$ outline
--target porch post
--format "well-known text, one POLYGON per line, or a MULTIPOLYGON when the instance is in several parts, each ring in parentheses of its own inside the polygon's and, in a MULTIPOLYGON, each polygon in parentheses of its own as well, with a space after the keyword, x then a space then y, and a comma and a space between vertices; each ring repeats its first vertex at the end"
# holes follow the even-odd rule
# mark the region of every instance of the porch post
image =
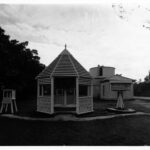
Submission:
POLYGON ((55 113, 54 112, 54 79, 55 78, 51 77, 51 114, 55 113))
POLYGON ((77 76, 76 81, 76 113, 79 114, 79 78, 77 76))

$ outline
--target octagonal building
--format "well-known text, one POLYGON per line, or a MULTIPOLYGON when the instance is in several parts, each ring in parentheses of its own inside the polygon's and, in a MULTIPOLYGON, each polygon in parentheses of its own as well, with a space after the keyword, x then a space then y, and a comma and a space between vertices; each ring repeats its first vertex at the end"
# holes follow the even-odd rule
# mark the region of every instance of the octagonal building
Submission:
POLYGON ((53 60, 51 64, 47 67, 36 77, 37 81, 37 111, 40 112, 51 114, 63 109, 63 111, 70 111, 77 114, 81 114, 91 112, 93 111, 93 91, 92 78, 89 73, 70 53, 66 48, 65 44, 65 49, 53 60))

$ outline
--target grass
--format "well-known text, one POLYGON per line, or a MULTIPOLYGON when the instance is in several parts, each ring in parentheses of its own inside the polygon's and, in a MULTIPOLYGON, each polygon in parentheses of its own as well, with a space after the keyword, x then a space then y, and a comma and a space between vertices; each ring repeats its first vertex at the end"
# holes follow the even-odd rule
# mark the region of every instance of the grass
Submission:
POLYGON ((105 145, 109 146, 114 145, 150 145, 150 116, 129 116, 128 117, 114 118, 110 119, 93 121, 85 122, 70 122, 72 121, 65 122, 61 121, 57 122, 49 122, 31 121, 15 120, 17 119, 0 118, 1 125, 0 132, 0 145, 99 145, 103 146, 105 145))
MULTIPOLYGON (((35 113, 36 109, 36 98, 32 99, 28 99, 25 101, 17 101, 17 104, 19 112, 18 114, 22 116, 40 117, 51 117, 50 115, 39 113, 35 113)), ((94 111, 95 112, 81 115, 77 116, 79 117, 90 117, 102 115, 111 115, 116 113, 108 112, 106 109, 106 108, 111 107, 115 107, 116 105, 116 101, 114 100, 98 100, 94 101, 94 111)), ((125 100, 124 103, 126 108, 131 108, 137 110, 135 111, 147 112, 145 113, 150 113, 150 101, 148 100, 125 100)))
MULTIPOLYGON (((6 118, 0 117, 0 145, 99 145, 103 146, 105 145, 109 146, 114 145, 150 145, 150 116, 143 115, 141 116, 131 116, 121 117, 103 120, 88 121, 82 122, 75 122, 69 121, 65 122, 61 121, 55 122, 29 121, 13 119, 6 118)), ((89 114, 78 116, 80 117, 84 117, 102 115, 107 115, 111 114, 106 111, 106 107, 115 107, 116 101, 95 101, 94 106, 95 112, 89 114)), ((27 115, 35 116, 30 112, 34 112, 36 109, 36 100, 30 100, 22 102, 17 102, 20 115, 27 115)), ((131 108, 135 109, 139 111, 150 113, 150 101, 146 100, 147 101, 141 100, 143 101, 137 100, 133 100, 131 101, 125 101, 125 106, 131 108)), ((50 117, 50 115, 40 114, 35 117, 50 117)))
MULTIPOLYGON (((114 107, 116 106, 116 102, 118 101, 112 100, 98 100, 100 101, 96 100, 98 101, 94 101, 94 112, 92 113, 80 115, 79 117, 91 117, 105 115, 112 115, 117 113, 109 112, 105 109, 107 108, 112 107, 114 107)), ((141 112, 150 113, 150 101, 146 100, 124 100, 125 109, 126 108, 131 108, 136 110, 137 111, 141 112)))

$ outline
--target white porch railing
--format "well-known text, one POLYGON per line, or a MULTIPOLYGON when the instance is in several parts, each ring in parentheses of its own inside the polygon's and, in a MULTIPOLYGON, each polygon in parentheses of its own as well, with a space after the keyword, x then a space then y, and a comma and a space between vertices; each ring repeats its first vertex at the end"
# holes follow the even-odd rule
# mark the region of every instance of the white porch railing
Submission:
POLYGON ((51 114, 52 113, 51 106, 51 97, 49 96, 42 96, 44 97, 40 96, 37 98, 37 111, 40 112, 51 114))
POLYGON ((85 97, 79 97, 79 114, 87 113, 88 112, 92 112, 93 110, 93 98, 91 96, 87 96, 85 97))

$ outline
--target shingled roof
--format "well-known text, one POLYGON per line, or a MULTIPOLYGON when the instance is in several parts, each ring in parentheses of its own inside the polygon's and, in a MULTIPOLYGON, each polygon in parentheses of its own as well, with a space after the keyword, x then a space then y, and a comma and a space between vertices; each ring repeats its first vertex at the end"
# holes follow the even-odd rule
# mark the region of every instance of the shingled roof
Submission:
POLYGON ((127 83, 131 83, 135 81, 136 80, 125 77, 121 75, 116 75, 112 76, 107 78, 106 77, 104 81, 118 82, 127 83))
POLYGON ((38 78, 50 77, 65 76, 69 76, 82 77, 91 78, 91 77, 88 71, 86 71, 86 69, 74 58, 66 48, 66 45, 65 48, 56 58, 56 59, 53 60, 51 64, 42 71, 37 77, 38 78))

